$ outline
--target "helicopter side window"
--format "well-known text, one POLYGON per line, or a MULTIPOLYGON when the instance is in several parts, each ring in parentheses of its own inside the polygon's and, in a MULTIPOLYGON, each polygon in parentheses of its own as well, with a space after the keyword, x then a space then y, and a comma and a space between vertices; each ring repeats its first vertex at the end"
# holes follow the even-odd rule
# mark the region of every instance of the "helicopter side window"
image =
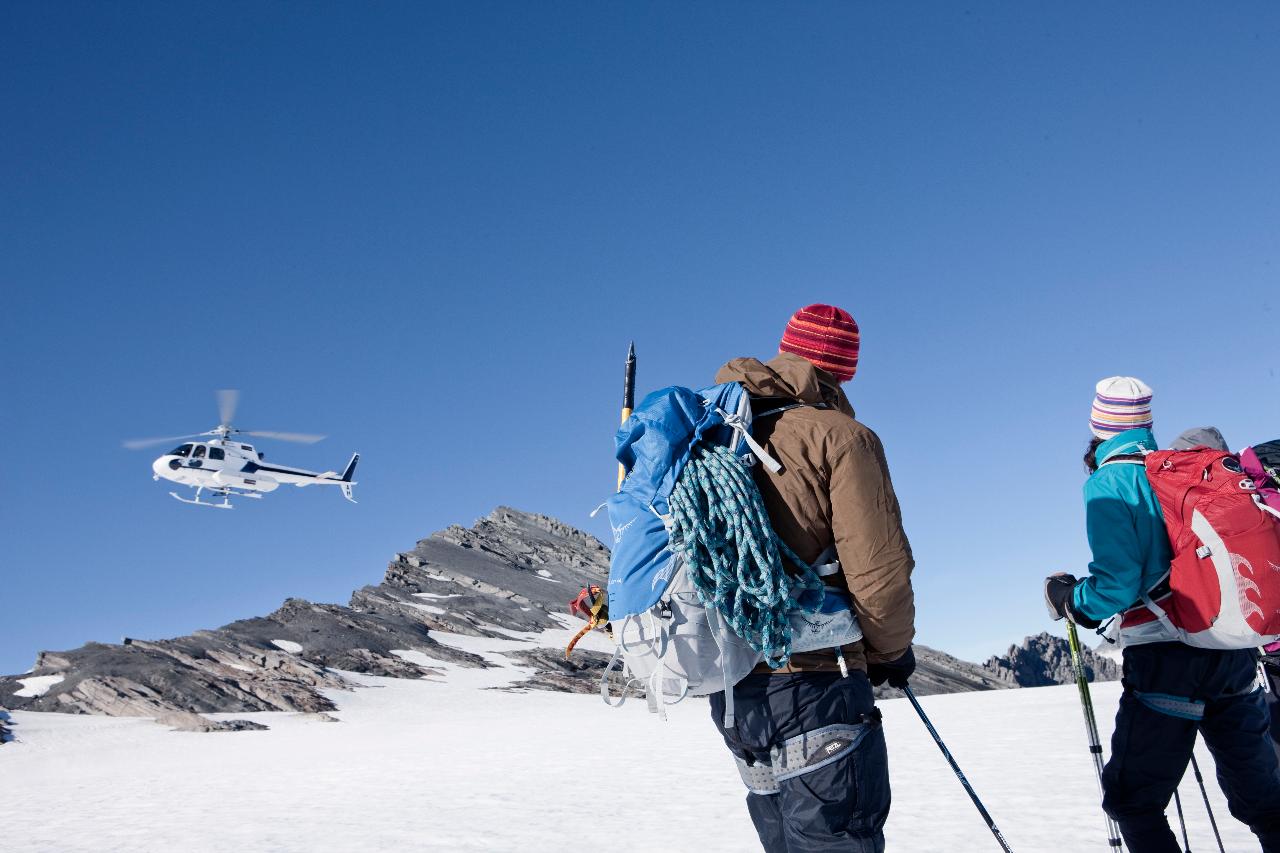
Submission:
POLYGON ((185 444, 176 448, 170 452, 170 455, 181 457, 187 457, 191 452, 193 445, 189 444, 185 444))
POLYGON ((214 448, 210 447, 208 456, 212 460, 224 460, 225 456, 225 451, 221 448, 214 448))
POLYGON ((192 454, 192 458, 200 459, 205 457, 206 451, 206 445, 196 445, 192 454))

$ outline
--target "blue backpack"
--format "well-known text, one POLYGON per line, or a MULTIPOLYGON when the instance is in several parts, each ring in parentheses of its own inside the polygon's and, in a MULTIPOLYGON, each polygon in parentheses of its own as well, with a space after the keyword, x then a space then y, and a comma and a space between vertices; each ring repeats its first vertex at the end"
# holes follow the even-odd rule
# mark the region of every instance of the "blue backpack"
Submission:
MULTIPOLYGON (((847 596, 825 586, 820 577, 839 572, 839 563, 825 554, 814 567, 804 563, 774 534, 749 468, 758 461, 777 473, 783 469, 751 436, 751 398, 739 383, 724 383, 697 391, 675 386, 658 390, 645 398, 616 434, 617 458, 627 473, 620 490, 606 502, 614 539, 607 593, 608 617, 617 649, 601 680, 601 694, 607 704, 620 706, 632 690, 644 690, 650 710, 665 718, 665 707, 691 695, 726 692, 725 728, 733 727, 732 687, 763 661, 773 668, 784 666, 792 653, 834 648, 844 671, 840 647, 861 639, 861 632, 847 596), (610 685, 620 664, 623 690, 616 700, 610 685), (787 574, 781 562, 784 555, 801 570, 798 575, 787 574)), ((804 404, 796 403, 758 414, 761 419, 804 404)))

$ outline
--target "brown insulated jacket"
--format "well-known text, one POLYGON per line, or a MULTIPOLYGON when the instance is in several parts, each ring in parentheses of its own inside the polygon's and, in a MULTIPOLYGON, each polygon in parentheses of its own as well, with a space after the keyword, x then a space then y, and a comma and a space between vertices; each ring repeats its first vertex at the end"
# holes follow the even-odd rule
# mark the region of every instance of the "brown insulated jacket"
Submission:
MULTIPOLYGON (((805 406, 754 420, 752 434, 784 467, 775 475, 760 464, 752 468, 775 531, 803 561, 811 562, 834 543, 843 574, 827 577, 829 583, 849 590, 864 633, 863 641, 844 648, 847 665, 865 670, 867 662, 891 661, 904 653, 914 637, 914 600, 910 577, 914 564, 880 439, 855 419, 853 410, 834 377, 799 356, 783 353, 765 363, 753 358, 734 359, 718 371, 716 382, 739 381, 749 390, 757 414, 790 403, 826 404, 828 408, 805 406)), ((794 655, 782 672, 838 669, 834 653, 817 652, 794 655)))

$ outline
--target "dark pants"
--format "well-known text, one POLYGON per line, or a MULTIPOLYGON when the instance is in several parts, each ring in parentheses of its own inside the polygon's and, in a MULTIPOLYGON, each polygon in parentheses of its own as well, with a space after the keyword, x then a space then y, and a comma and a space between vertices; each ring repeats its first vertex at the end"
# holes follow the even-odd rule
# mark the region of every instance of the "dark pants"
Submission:
POLYGON ((1267 682, 1267 690, 1265 697, 1270 714, 1270 731, 1272 742, 1278 757, 1280 757, 1280 655, 1272 654, 1264 657, 1262 661, 1267 682))
POLYGON ((1253 650, 1221 651, 1198 649, 1178 643, 1160 643, 1124 649, 1124 687, 1112 742, 1112 757, 1104 769, 1104 809, 1117 822, 1130 853, 1176 853, 1181 850, 1164 813, 1185 772, 1199 731, 1215 761, 1218 780, 1232 813, 1258 836, 1266 853, 1280 853, 1280 766, 1269 736, 1269 720, 1262 692, 1256 688, 1256 654, 1253 650))
POLYGON ((777 794, 747 793, 748 810, 766 853, 802 853, 836 851, 843 853, 880 853, 884 850, 883 827, 889 811, 890 799, 886 746, 866 674, 852 671, 846 679, 835 673, 816 673, 748 676, 734 688, 735 727, 723 730, 724 693, 711 695, 711 715, 732 753, 744 759, 767 762, 772 748, 781 747, 785 740, 834 724, 867 722, 868 729, 857 746, 842 758, 813 771, 781 782, 777 794))

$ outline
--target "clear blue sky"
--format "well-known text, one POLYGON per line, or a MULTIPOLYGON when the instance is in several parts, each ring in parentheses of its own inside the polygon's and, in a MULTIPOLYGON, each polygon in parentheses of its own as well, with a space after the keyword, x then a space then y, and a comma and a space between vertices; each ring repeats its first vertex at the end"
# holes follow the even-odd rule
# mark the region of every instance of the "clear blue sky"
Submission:
POLYGON ((1094 381, 1119 372, 1141 376, 1156 389, 1157 437, 1214 422, 1235 446, 1280 435, 1280 382, 1276 377, 1280 243, 1280 6, 1183 4, 594 3, 9 3, 0 8, 0 357, 4 459, 0 490, 0 673, 25 671, 39 649, 182 633, 273 610, 287 595, 343 603, 351 589, 379 580, 389 557, 435 530, 510 504, 608 533, 586 515, 611 489, 621 361, 631 338, 640 352, 640 387, 705 383, 728 357, 772 354, 788 314, 807 302, 830 301, 851 310, 864 331, 861 370, 847 390, 862 419, 883 437, 918 561, 919 641, 977 660, 1046 626, 1039 584, 1046 571, 1085 567, 1080 461, 1094 381), (286 489, 227 513, 180 505, 149 477, 153 453, 122 450, 121 439, 204 430, 215 425, 214 389, 242 388, 241 426, 329 433, 318 446, 262 443, 270 459, 324 470, 363 452, 356 507, 329 491, 286 489))

